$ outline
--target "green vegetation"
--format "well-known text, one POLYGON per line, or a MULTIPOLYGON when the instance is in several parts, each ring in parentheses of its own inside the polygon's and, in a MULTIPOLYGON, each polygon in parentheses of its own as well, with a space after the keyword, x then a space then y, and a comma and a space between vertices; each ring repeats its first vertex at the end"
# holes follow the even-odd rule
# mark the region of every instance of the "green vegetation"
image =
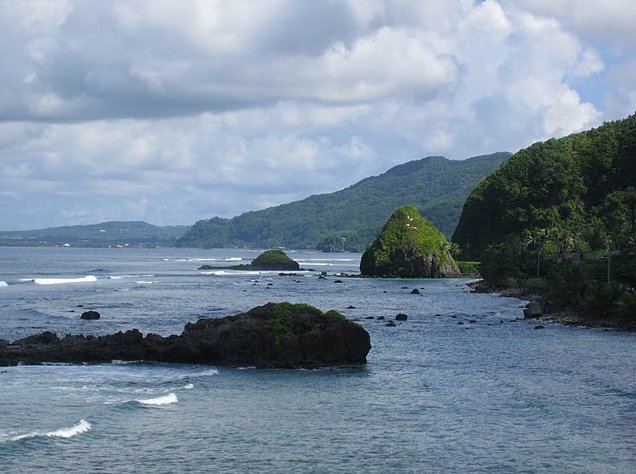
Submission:
POLYGON ((284 302, 273 305, 272 316, 268 321, 268 326, 274 334, 276 345, 280 345, 283 340, 293 338, 294 334, 293 324, 292 324, 294 305, 290 303, 284 302))
POLYGON ((457 261, 458 267, 462 275, 475 275, 479 274, 479 270, 480 262, 470 261, 457 261))
POLYGON ((254 268, 278 270, 299 270, 299 264, 287 256, 284 251, 277 249, 265 251, 252 261, 250 266, 254 268))
POLYGON ((171 247, 191 228, 187 226, 171 226, 159 227, 140 221, 112 221, 91 225, 68 226, 26 231, 0 231, 0 246, 60 246, 66 244, 79 247, 99 247, 120 246, 143 247, 171 247))
POLYGON ((436 227, 421 216, 415 206, 410 205, 395 210, 383 228, 380 234, 363 254, 360 265, 361 273, 365 275, 376 276, 423 277, 456 276, 458 269, 457 265, 450 253, 451 247, 445 237, 436 227))
POLYGON ((480 273, 488 281, 498 284, 515 284, 532 279, 542 281, 546 292, 556 301, 566 306, 594 314, 636 319, 635 275, 636 255, 636 114, 623 120, 607 123, 593 130, 534 144, 516 154, 475 188, 468 198, 453 238, 460 246, 464 258, 481 259, 480 273))
POLYGON ((394 209, 408 203, 414 203, 421 212, 449 237, 456 226, 465 198, 475 184, 509 157, 510 153, 497 153, 463 160, 450 160, 440 157, 430 157, 397 166, 378 176, 367 178, 343 190, 332 193, 312 196, 299 201, 258 211, 248 212, 231 219, 214 218, 197 222, 177 243, 180 247, 222 248, 226 247, 271 248, 281 247, 294 248, 315 248, 325 251, 362 251, 376 236, 394 209))
MULTIPOLYGON (((276 346, 285 340, 293 339, 296 335, 294 328, 294 314, 306 313, 321 317, 347 321, 347 318, 336 310, 331 310, 323 313, 322 311, 308 304, 294 304, 286 302, 272 304, 271 316, 267 322, 268 326, 274 334, 276 346)), ((323 324, 319 323, 312 326, 310 334, 317 336, 321 335, 324 328, 323 324)))

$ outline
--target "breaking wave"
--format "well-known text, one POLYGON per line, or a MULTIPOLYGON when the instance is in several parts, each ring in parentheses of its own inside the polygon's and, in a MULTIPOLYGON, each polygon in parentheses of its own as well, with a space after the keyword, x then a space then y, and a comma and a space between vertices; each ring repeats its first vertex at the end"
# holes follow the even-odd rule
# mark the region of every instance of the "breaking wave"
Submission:
POLYGON ((150 406, 163 406, 173 404, 178 402, 178 398, 174 393, 170 393, 170 394, 154 398, 146 399, 139 399, 134 401, 140 404, 150 406))
POLYGON ((11 440, 14 441, 39 437, 50 437, 63 438, 67 439, 91 430, 92 426, 88 421, 81 419, 78 423, 72 426, 48 432, 42 432, 36 431, 26 434, 13 437, 11 440))
POLYGON ((78 283, 93 282, 98 281, 96 277, 92 275, 87 276, 78 278, 36 278, 32 280, 35 284, 42 285, 64 284, 69 283, 78 283))

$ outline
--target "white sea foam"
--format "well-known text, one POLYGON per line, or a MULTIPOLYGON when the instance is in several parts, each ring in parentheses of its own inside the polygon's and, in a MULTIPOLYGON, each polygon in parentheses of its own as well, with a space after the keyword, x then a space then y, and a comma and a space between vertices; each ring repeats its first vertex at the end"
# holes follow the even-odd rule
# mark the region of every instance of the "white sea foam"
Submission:
POLYGON ((130 275, 125 274, 123 275, 113 275, 109 277, 112 280, 130 279, 133 278, 145 278, 154 277, 154 274, 131 275, 130 275))
POLYGON ((186 384, 183 388, 184 389, 189 390, 194 388, 194 384, 190 383, 186 384))
POLYGON ((173 404, 178 402, 178 398, 174 393, 170 393, 170 394, 154 398, 147 399, 143 399, 135 400, 139 403, 143 405, 154 406, 163 406, 173 404))
POLYGON ((4 281, 0 281, 0 287, 4 287, 8 286, 8 283, 4 281))
POLYGON ((42 437, 46 437, 69 438, 89 431, 92 427, 88 421, 81 419, 78 423, 70 427, 62 428, 54 431, 44 432, 35 431, 27 434, 16 436, 10 439, 14 441, 31 438, 42 437))
POLYGON ((153 284, 153 282, 151 281, 146 281, 140 280, 142 281, 136 281, 136 284, 153 284))
POLYGON ((92 275, 88 275, 88 276, 77 278, 37 278, 33 279, 34 283, 40 285, 51 285, 55 284, 76 283, 94 282, 98 279, 92 275))

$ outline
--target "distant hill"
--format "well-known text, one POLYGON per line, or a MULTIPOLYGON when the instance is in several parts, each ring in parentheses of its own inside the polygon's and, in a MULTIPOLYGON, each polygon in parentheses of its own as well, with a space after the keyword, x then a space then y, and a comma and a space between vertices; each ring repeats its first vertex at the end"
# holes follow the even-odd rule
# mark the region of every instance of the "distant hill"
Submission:
POLYGON ((327 251, 351 250, 360 252, 374 239, 392 212, 397 208, 409 204, 415 205, 421 213, 448 237, 452 234, 458 221, 466 197, 478 182, 510 157, 511 153, 502 152, 463 160, 450 160, 443 157, 433 156, 399 165, 378 176, 367 178, 345 189, 332 193, 311 196, 302 200, 258 211, 251 211, 230 219, 216 218, 199 221, 177 242, 177 246, 212 248, 237 247, 260 248, 286 247, 291 248, 317 248, 327 251))
POLYGON ((159 227, 140 221, 111 221, 98 224, 88 225, 67 226, 25 231, 0 231, 0 246, 51 246, 68 244, 72 246, 87 247, 130 246, 139 247, 174 246, 178 238, 182 237, 189 229, 189 226, 171 226, 159 227))

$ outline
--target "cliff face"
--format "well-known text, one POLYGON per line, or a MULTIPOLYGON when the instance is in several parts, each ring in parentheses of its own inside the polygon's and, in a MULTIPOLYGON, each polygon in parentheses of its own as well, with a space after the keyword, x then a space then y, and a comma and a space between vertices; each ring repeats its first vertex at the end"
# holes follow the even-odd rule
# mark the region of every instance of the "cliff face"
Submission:
POLYGON ((450 253, 450 246, 443 234, 433 225, 420 215, 415 206, 405 206, 395 211, 384 226, 380 234, 363 254, 360 266, 361 274, 368 276, 414 278, 430 278, 453 277, 459 276, 460 272, 456 263, 450 253))

